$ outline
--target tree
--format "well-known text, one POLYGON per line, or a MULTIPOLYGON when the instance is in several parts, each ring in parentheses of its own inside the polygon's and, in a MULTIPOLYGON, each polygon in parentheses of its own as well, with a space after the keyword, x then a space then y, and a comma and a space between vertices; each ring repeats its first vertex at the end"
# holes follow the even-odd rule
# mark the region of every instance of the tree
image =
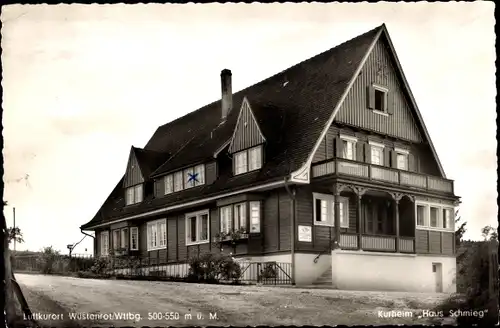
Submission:
MULTIPOLYGON (((467 222, 463 222, 457 229, 455 232, 455 240, 456 248, 458 249, 462 240, 463 236, 467 230, 466 227, 467 222)), ((457 224, 460 222, 461 218, 461 216, 459 216, 459 210, 458 210, 454 213, 455 219, 455 223, 457 224)))
POLYGON ((11 227, 7 229, 8 235, 8 240, 9 244, 13 241, 15 240, 18 243, 22 243, 24 242, 23 235, 19 227, 14 227, 16 228, 11 227))
POLYGON ((496 229, 489 225, 487 225, 481 229, 481 233, 483 237, 483 240, 486 241, 490 240, 490 241, 494 240, 498 240, 498 233, 496 230, 496 229))

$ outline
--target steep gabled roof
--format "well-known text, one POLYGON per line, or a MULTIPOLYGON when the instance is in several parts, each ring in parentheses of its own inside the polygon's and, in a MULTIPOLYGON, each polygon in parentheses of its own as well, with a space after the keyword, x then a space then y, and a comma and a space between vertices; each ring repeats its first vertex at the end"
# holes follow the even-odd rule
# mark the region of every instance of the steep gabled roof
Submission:
POLYGON ((225 123, 221 125, 221 100, 214 102, 182 117, 158 128, 144 150, 173 154, 170 158, 150 175, 156 177, 188 165, 207 160, 231 138, 243 99, 247 96, 260 128, 269 144, 266 150, 266 161, 260 171, 242 176, 219 176, 217 181, 213 184, 155 199, 145 199, 142 203, 124 208, 123 192, 115 190, 113 200, 122 199, 123 208, 100 215, 101 211, 88 223, 81 228, 94 226, 98 222, 109 221, 167 206, 179 201, 184 201, 248 186, 282 178, 306 164, 313 148, 324 130, 325 126, 373 42, 381 27, 372 30, 289 68, 233 95, 233 108, 229 114, 225 123))

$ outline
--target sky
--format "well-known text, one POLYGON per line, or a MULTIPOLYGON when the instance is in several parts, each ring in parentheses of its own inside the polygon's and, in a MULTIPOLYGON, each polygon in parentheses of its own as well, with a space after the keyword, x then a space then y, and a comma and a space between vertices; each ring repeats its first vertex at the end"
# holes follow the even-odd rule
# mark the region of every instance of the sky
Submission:
MULTIPOLYGON (((469 223, 466 238, 480 239, 480 228, 486 225, 497 227, 496 112, 494 2, 405 3, 374 3, 298 4, 122 5, 11 5, 2 7, 3 122, 5 185, 4 198, 9 204, 4 211, 8 225, 12 227, 12 207, 16 207, 16 224, 23 231, 25 243, 16 246, 18 250, 37 250, 50 245, 66 253, 66 246, 83 239, 78 227, 92 218, 125 171, 131 145, 143 147, 158 127, 220 98, 220 71, 225 68, 232 70, 234 92, 242 89, 384 23, 387 27, 406 76, 448 178, 455 180, 455 193, 461 197, 460 216, 469 223)), ((86 237, 73 253, 92 253, 92 239, 86 237)))

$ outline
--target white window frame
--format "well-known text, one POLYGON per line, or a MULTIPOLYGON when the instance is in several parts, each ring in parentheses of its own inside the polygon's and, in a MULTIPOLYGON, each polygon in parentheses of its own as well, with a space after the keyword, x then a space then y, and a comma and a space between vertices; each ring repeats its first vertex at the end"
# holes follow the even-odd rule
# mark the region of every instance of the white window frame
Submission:
POLYGON ((165 218, 157 220, 147 222, 147 250, 149 251, 161 249, 167 249, 167 232, 166 227, 167 223, 165 218))
POLYGON ((381 143, 370 141, 369 140, 370 150, 370 163, 375 165, 379 165, 383 166, 384 164, 384 151, 385 145, 381 143), (380 163, 375 164, 373 161, 374 151, 375 150, 381 151, 380 152, 380 163))
POLYGON ((205 164, 201 164, 194 167, 194 174, 196 174, 197 181, 195 181, 195 186, 205 185, 205 164))
POLYGON ((164 193, 165 195, 170 194, 174 192, 174 181, 173 174, 169 174, 164 177, 164 193))
POLYGON ((373 112, 377 113, 378 114, 388 114, 388 97, 389 89, 386 88, 379 85, 373 84, 374 94, 374 108, 373 112), (376 102, 376 91, 378 91, 384 93, 384 102, 383 107, 385 107, 381 110, 375 108, 376 102))
POLYGON ((408 170, 409 164, 409 151, 405 149, 397 148, 395 148, 396 156, 396 168, 402 170, 408 170), (405 161, 404 163, 404 167, 400 167, 400 163, 399 160, 400 156, 403 156, 405 161))
POLYGON ((429 227, 434 228, 442 228, 441 215, 442 211, 442 207, 439 207, 432 205, 430 206, 429 207, 429 227), (436 215, 436 226, 432 226, 432 209, 435 209, 437 214, 436 215))
POLYGON ((346 145, 351 147, 351 158, 349 158, 348 154, 346 151, 346 147, 343 147, 342 152, 342 158, 350 160, 356 161, 356 150, 357 138, 351 136, 341 135, 340 134, 340 138, 342 142, 346 142, 346 145))
POLYGON ((415 203, 415 221, 416 229, 423 230, 439 231, 448 232, 455 232, 455 224, 454 220, 455 206, 451 204, 447 204, 431 202, 417 200, 415 203), (417 216, 417 206, 424 206, 424 213, 425 217, 424 221, 424 225, 418 225, 417 216), (437 227, 432 227, 431 225, 430 208, 432 207, 437 208, 437 212, 438 218, 437 227), (446 209, 450 211, 450 216, 447 227, 443 229, 443 222, 446 218, 443 215, 443 210, 446 209))
POLYGON ((249 202, 250 218, 250 233, 260 233, 261 231, 262 211, 261 206, 261 202, 259 201, 251 201, 249 202))
MULTIPOLYGON (((313 193, 313 220, 315 225, 334 227, 335 223, 335 199, 334 195, 329 194, 313 193), (326 203, 327 215, 326 213, 327 218, 326 221, 316 221, 316 206, 317 200, 325 201, 326 203)), ((340 209, 342 214, 340 224, 341 228, 349 228, 349 198, 345 197, 339 196, 338 202, 342 204, 340 209)))
POLYGON ((209 243, 210 241, 210 213, 208 209, 204 210, 186 214, 185 217, 185 245, 193 245, 209 243), (196 234, 197 232, 196 241, 191 241, 189 237, 190 237, 189 232, 191 231, 190 227, 190 223, 188 219, 192 217, 196 217, 196 225, 197 227, 196 234), (200 240, 201 238, 202 216, 207 214, 207 238, 204 240, 200 240))
POLYGON ((238 175, 258 170, 262 168, 263 164, 263 149, 262 144, 254 147, 241 151, 234 153, 233 158, 234 175, 238 175))
POLYGON ((227 205, 229 206, 224 206, 219 208, 220 226, 220 232, 223 233, 228 233, 232 231, 233 229, 232 205, 227 205))
POLYGON ((245 202, 241 202, 243 203, 238 203, 233 205, 233 213, 234 229, 236 230, 240 230, 243 226, 243 230, 245 233, 248 231, 247 226, 247 203, 245 202))
POLYGON ((138 184, 130 187, 127 187, 125 191, 125 204, 127 205, 131 205, 139 203, 143 201, 143 186, 142 184, 138 184))
POLYGON ((255 147, 248 149, 248 156, 247 154, 248 160, 248 170, 249 172, 257 170, 261 168, 262 168, 262 146, 260 145, 255 147))
POLYGON ((184 190, 184 183, 183 170, 173 173, 174 179, 173 177, 174 188, 174 192, 178 192, 184 190), (179 183, 180 181, 180 185, 179 183))
POLYGON ((116 229, 112 230, 112 248, 115 252, 120 246, 119 240, 120 236, 120 229, 116 229))
POLYGON ((100 255, 103 256, 108 256, 109 254, 109 231, 101 231, 100 234, 100 255), (106 247, 103 246, 106 245, 106 247))
POLYGON ((130 227, 130 233, 129 231, 130 237, 129 246, 130 250, 138 250, 139 248, 139 231, 138 227, 130 227), (134 235, 135 237, 135 248, 134 245, 134 235))
POLYGON ((128 227, 124 228, 123 227, 120 231, 120 248, 128 250, 129 248, 129 243, 128 245, 129 239, 129 235, 128 237, 129 231, 128 227))

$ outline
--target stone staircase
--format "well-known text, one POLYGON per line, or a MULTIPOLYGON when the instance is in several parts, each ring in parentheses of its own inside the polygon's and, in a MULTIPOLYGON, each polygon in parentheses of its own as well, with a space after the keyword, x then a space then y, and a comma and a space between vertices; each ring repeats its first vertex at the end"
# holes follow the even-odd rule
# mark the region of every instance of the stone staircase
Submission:
POLYGON ((330 266, 317 280, 313 282, 313 285, 325 285, 331 286, 332 284, 332 267, 330 266))

